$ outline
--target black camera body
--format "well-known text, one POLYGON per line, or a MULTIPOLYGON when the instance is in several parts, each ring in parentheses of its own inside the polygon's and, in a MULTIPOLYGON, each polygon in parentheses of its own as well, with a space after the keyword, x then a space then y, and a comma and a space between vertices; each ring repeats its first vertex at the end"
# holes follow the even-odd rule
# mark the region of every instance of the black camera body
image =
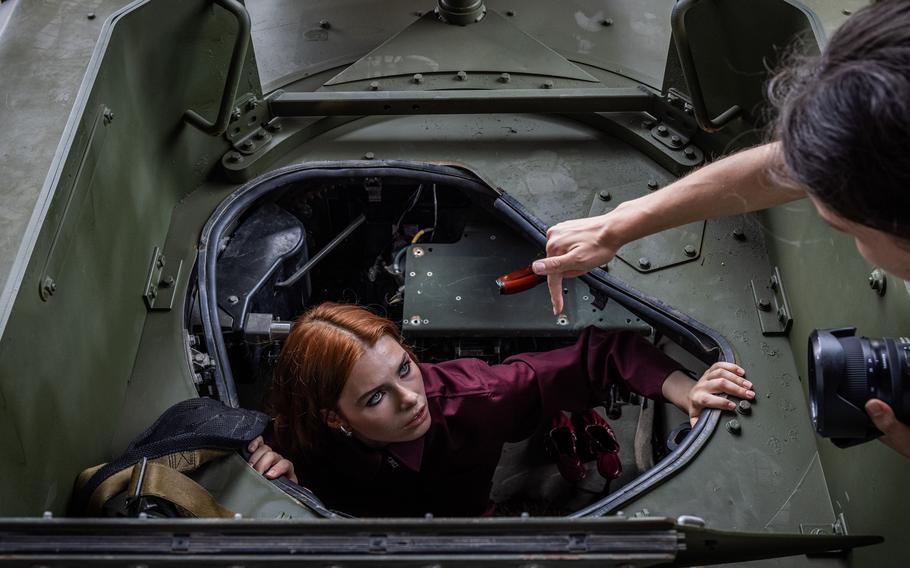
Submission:
POLYGON ((868 441, 881 435, 865 411, 864 406, 869 399, 877 398, 890 405, 899 420, 906 423, 910 420, 910 338, 871 338, 855 336, 856 328, 815 329, 810 335, 808 345, 808 357, 810 413, 813 424, 820 435, 831 438, 833 443, 840 447, 847 447, 868 441))

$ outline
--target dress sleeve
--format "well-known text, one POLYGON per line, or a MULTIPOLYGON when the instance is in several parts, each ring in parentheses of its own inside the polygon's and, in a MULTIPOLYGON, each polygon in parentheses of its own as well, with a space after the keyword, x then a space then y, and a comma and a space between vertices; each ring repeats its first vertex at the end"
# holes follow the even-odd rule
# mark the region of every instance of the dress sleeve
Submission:
POLYGON ((591 326, 583 331, 574 345, 546 352, 518 354, 507 359, 501 364, 489 366, 490 408, 486 418, 492 422, 499 422, 509 441, 520 440, 531 435, 543 419, 561 410, 580 411, 601 403, 602 398, 596 394, 605 391, 616 381, 625 381, 632 390, 648 398, 662 400, 661 387, 670 372, 683 368, 637 333, 624 331, 605 331, 591 326))

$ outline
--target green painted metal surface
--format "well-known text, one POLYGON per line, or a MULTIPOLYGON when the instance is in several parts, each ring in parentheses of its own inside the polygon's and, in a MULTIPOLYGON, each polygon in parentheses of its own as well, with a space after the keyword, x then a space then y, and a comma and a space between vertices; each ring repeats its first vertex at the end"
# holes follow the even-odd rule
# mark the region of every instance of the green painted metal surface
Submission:
MULTIPOLYGON (((170 404, 197 394, 184 329, 200 230, 216 206, 243 181, 280 166, 309 161, 375 158, 463 164, 518 200, 547 224, 597 213, 645 190, 649 181, 667 182, 709 158, 755 140, 754 124, 742 120, 717 135, 689 131, 695 158, 659 141, 637 111, 568 117, 509 113, 287 119, 262 151, 244 153, 242 162, 228 160, 234 140, 207 136, 182 122, 185 109, 215 118, 237 26, 226 12, 203 1, 150 0, 118 13, 118 1, 69 6, 18 6, 0 40, 0 75, 22 78, 0 87, 19 110, 0 113, 1 150, 8 187, 0 265, 8 282, 0 309, 0 494, 0 515, 34 517, 46 510, 63 515, 73 479, 81 469, 112 458, 170 404), (172 309, 149 312, 142 298, 155 246, 172 263, 183 262, 172 309), (61 50, 82 55, 47 67, 44 76, 27 70, 57 59, 61 50), (38 21, 58 25, 42 54, 38 21), (90 44, 101 34, 93 60, 87 61, 90 44), (90 7, 98 19, 84 18, 90 7)), ((731 343, 759 393, 750 415, 726 415, 696 459, 661 485, 622 507, 626 516, 702 516, 710 527, 745 532, 796 533, 845 527, 849 534, 884 534, 886 544, 855 551, 852 556, 764 561, 761 566, 904 565, 908 556, 900 539, 908 520, 907 463, 876 442, 841 451, 815 436, 808 419, 805 388, 805 340, 812 328, 855 324, 866 335, 905 335, 910 321, 910 288, 890 275, 884 297, 868 288, 869 265, 858 256, 851 242, 822 225, 808 203, 796 203, 763 214, 709 221, 690 235, 627 246, 609 266, 609 273, 713 327, 731 343), (750 282, 764 281, 779 267, 794 319, 788 336, 763 336, 750 282), (667 251, 674 252, 645 270, 637 259, 667 251), (734 437, 722 425, 736 416, 741 433, 734 437), (691 256, 683 248, 696 233, 701 237, 691 256)), ((261 96, 260 80, 268 90, 315 91, 336 78, 364 88, 375 77, 362 58, 421 17, 429 7, 423 2, 388 2, 380 16, 357 2, 249 1, 254 35, 238 94, 261 96)), ((608 87, 671 85, 685 94, 687 86, 665 72, 670 45, 670 2, 527 2, 515 7, 496 0, 488 3, 505 25, 545 46, 548 54, 608 87)), ((763 19, 754 20, 737 11, 693 12, 690 33, 700 37, 693 47, 709 110, 736 103, 752 110, 761 99, 760 61, 783 39, 799 32, 820 41, 861 3, 767 2, 751 6, 763 19), (721 64, 728 50, 747 79, 721 64), (763 41, 776 21, 773 41, 763 41)), ((308 511, 234 458, 199 477, 232 508, 258 518, 308 516, 308 511)), ((501 71, 517 74, 510 88, 539 88, 518 75, 565 77, 526 54, 504 54, 501 61, 474 62, 484 72, 482 88, 493 87, 501 71)), ((378 71, 390 87, 438 89, 445 85, 429 77, 422 88, 412 82, 413 68, 395 63, 378 71)), ((456 49, 437 45, 427 52, 439 57, 456 49)), ((455 70, 464 60, 454 57, 439 68, 455 70)))

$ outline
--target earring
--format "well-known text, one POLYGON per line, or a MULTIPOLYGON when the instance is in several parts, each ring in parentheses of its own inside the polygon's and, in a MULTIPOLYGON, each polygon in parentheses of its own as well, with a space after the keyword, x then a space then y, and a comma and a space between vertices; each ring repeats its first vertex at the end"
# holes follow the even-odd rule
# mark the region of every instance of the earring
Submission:
POLYGON ((339 428, 343 435, 347 437, 351 437, 353 432, 345 427, 344 425, 340 425, 339 428))

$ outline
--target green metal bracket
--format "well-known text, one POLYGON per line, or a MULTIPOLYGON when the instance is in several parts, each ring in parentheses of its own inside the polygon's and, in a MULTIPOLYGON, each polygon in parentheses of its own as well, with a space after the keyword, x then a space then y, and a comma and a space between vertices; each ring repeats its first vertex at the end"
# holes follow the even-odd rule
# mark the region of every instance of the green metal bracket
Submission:
POLYGON ((233 114, 233 103, 243 74, 241 74, 250 40, 250 33, 251 25, 250 18, 243 4, 235 0, 214 0, 214 2, 228 11, 236 17, 238 25, 237 36, 217 117, 214 122, 210 122, 193 110, 187 110, 184 114, 185 121, 206 133, 218 137, 226 131, 233 114))
POLYGON ((167 266, 166 259, 158 246, 154 247, 143 295, 148 311, 166 311, 172 308, 175 296, 176 284, 181 275, 183 260, 178 261, 176 268, 167 266))
POLYGON ((787 335, 792 325, 792 319, 790 310, 779 269, 775 267, 772 275, 763 284, 752 279, 751 284, 756 309, 758 313, 763 335, 770 336, 787 335))

